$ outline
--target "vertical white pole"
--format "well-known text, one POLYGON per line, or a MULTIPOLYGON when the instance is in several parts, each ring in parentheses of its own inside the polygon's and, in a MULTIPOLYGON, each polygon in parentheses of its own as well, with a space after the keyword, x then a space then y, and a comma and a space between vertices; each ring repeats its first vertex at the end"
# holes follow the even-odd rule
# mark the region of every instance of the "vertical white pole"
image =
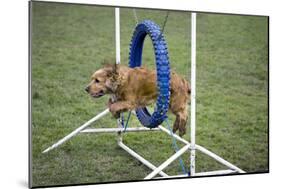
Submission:
POLYGON ((115 35, 116 51, 116 64, 119 64, 120 62, 120 17, 119 8, 115 8, 115 35))
MULTIPOLYGON (((120 64, 121 60, 120 62, 120 53, 121 55, 120 50, 120 11, 119 11, 120 9, 116 7, 115 10, 115 37, 116 53, 116 64, 120 64)), ((122 121, 120 117, 117 120, 117 126, 118 128, 122 128, 122 123, 121 123, 122 121)), ((121 132, 118 132, 118 138, 117 140, 118 144, 122 142, 122 137, 121 132)), ((111 98, 115 98, 114 96, 111 98)))
POLYGON ((190 165, 190 172, 191 176, 194 176, 195 174, 195 139, 196 119, 196 13, 191 13, 191 121, 190 125, 191 141, 191 146, 190 165))

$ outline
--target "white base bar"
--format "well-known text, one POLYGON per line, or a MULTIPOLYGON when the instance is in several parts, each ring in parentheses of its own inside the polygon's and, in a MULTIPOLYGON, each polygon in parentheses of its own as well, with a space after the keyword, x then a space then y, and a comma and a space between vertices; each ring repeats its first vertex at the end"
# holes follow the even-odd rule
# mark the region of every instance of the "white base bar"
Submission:
POLYGON ((195 173, 194 177, 195 176, 203 176, 218 175, 223 175, 228 174, 237 173, 237 171, 231 170, 216 170, 218 171, 213 171, 205 172, 195 173))
POLYGON ((152 131, 160 131, 160 129, 159 128, 155 128, 151 129, 143 127, 138 127, 134 128, 127 128, 126 131, 125 131, 125 130, 124 128, 91 128, 85 129, 79 132, 84 133, 110 133, 123 132, 135 132, 152 131))
POLYGON ((235 170, 240 173, 244 173, 246 172, 236 166, 230 163, 219 156, 210 151, 199 145, 194 146, 196 147, 196 150, 198 150, 214 159, 220 163, 224 165, 233 170, 235 170))
MULTIPOLYGON (((218 171, 213 171, 205 172, 195 173, 194 177, 195 176, 204 176, 219 175, 223 175, 237 173, 237 171, 231 170, 216 170, 218 171)), ((156 177, 153 179, 169 178, 176 178, 191 177, 187 175, 171 175, 173 176, 161 177, 156 177)))
POLYGON ((45 153, 55 148, 56 148, 71 138, 76 135, 81 131, 86 128, 91 124, 102 117, 109 113, 109 109, 107 107, 107 109, 97 115, 85 123, 81 126, 76 129, 66 136, 58 141, 58 142, 49 147, 42 152, 43 153, 45 153))
MULTIPOLYGON (((123 142, 119 141, 118 144, 119 146, 135 158, 137 159, 149 168, 153 170, 157 169, 158 168, 151 163, 142 157, 131 149, 124 144, 123 142)), ((161 176, 165 177, 169 176, 167 174, 162 171, 161 171, 159 172, 158 172, 161 176)))
POLYGON ((161 177, 155 177, 152 179, 157 179, 170 178, 177 178, 190 177, 187 175, 171 175, 173 176, 161 177))
POLYGON ((185 146, 179 150, 173 155, 163 163, 156 169, 143 179, 146 179, 144 180, 151 179, 155 176, 161 171, 164 169, 175 160, 180 156, 187 151, 190 146, 189 144, 185 146))

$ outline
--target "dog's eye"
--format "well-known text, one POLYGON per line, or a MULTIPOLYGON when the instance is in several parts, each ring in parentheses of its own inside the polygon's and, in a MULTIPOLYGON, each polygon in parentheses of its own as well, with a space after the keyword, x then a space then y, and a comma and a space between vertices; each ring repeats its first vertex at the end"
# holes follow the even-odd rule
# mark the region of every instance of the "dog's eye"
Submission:
POLYGON ((99 80, 97 79, 94 80, 96 81, 94 82, 99 83, 99 80))

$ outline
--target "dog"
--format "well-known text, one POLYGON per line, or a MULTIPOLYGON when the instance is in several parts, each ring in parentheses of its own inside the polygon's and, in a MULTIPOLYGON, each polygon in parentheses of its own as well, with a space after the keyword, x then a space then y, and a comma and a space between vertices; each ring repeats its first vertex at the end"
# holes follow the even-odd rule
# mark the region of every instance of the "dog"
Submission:
MULTIPOLYGON (((110 111, 115 118, 119 117, 121 112, 130 111, 140 107, 144 107, 155 102, 157 98, 157 82, 156 77, 157 75, 155 70, 150 70, 142 67, 130 68, 126 66, 117 64, 109 64, 98 70, 92 74, 90 82, 85 89, 93 98, 98 98, 107 94, 115 97, 114 101, 111 97, 108 102, 108 106, 110 111)), ((188 118, 188 112, 187 107, 190 101, 190 92, 191 94, 190 84, 183 78, 174 72, 171 72, 170 93, 170 103, 169 110, 177 117, 173 125, 173 130, 174 134, 179 129, 179 135, 182 136, 186 133, 186 125, 188 118)))

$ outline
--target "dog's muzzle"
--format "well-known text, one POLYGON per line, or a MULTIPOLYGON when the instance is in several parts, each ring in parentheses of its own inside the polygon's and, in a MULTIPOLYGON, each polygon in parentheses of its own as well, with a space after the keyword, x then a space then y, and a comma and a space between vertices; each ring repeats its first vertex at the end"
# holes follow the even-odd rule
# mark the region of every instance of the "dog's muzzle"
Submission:
POLYGON ((98 92, 100 93, 95 93, 91 94, 92 97, 97 98, 103 96, 105 94, 102 92, 98 92))
POLYGON ((92 97, 97 98, 105 95, 104 91, 102 90, 101 90, 97 93, 91 93, 90 90, 90 86, 87 86, 85 89, 85 91, 91 95, 92 97))

